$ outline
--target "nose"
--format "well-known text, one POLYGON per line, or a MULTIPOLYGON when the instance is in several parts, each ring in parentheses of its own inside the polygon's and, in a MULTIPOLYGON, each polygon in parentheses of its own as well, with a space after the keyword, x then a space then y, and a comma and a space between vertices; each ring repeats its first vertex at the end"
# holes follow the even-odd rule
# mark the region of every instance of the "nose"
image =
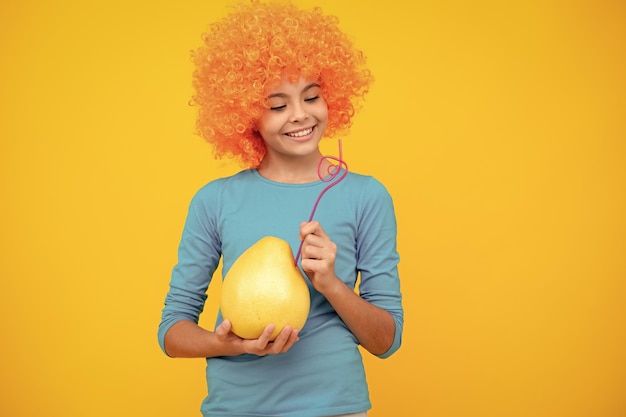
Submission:
POLYGON ((309 116, 308 114, 301 105, 296 105, 292 107, 293 110, 291 116, 291 121, 295 123, 298 122, 302 121, 308 118, 309 116))

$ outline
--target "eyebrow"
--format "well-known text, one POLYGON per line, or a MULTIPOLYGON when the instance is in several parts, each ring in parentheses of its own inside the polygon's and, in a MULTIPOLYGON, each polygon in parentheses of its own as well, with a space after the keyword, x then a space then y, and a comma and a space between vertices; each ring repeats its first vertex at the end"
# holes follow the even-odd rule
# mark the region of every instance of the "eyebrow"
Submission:
MULTIPOLYGON (((276 97, 282 98, 287 97, 287 94, 283 93, 277 93, 266 96, 266 99, 270 99, 276 97)), ((301 93, 304 93, 310 89, 316 87, 320 87, 319 84, 315 83, 311 83, 304 88, 301 93)))

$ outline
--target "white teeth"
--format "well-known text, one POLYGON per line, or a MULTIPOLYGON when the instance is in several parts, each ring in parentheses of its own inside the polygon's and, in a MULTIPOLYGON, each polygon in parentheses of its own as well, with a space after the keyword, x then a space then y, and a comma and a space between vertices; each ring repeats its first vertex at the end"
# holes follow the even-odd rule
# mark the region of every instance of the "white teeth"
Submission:
POLYGON ((288 133, 285 135, 292 137, 301 137, 305 136, 309 134, 313 131, 313 129, 312 127, 301 131, 296 132, 288 133))

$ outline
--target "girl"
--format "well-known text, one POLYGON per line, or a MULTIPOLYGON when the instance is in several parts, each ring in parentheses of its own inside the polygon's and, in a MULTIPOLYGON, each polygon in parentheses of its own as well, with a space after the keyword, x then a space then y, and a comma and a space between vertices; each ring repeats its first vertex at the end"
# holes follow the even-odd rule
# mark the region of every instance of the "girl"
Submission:
POLYGON ((319 141, 348 131, 357 101, 364 96, 372 79, 363 55, 338 28, 336 17, 324 15, 320 9, 301 10, 291 4, 254 2, 238 5, 230 15, 212 25, 203 38, 204 44, 193 53, 195 94, 192 101, 198 108, 197 132, 212 144, 216 157, 236 157, 246 168, 235 175, 209 182, 192 198, 158 332, 159 342, 166 354, 173 357, 206 357, 208 393, 200 408, 204 416, 264 416, 309 417, 348 415, 365 416, 371 405, 359 345, 372 354, 385 359, 400 348, 403 322, 396 244, 396 223, 392 199, 382 184, 372 177, 341 170, 345 177, 319 201, 314 220, 305 221, 317 199, 328 184, 321 179, 334 165, 320 153, 319 141), (257 340, 243 340, 231 332, 231 323, 219 314, 214 330, 204 329, 197 324, 206 299, 206 291, 221 258, 224 276, 242 252, 266 235, 281 237, 300 253, 299 265, 311 293, 311 310, 303 329, 285 327, 274 341, 269 341, 274 326, 270 324, 257 340), (360 273, 359 295, 353 291, 360 273))

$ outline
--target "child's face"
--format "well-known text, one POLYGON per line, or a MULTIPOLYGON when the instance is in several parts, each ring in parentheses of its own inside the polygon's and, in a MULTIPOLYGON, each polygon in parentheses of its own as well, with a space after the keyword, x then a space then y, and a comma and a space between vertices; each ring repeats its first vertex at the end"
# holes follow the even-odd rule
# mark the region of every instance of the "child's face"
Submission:
POLYGON ((321 89, 318 84, 312 81, 301 78, 298 82, 294 84, 285 79, 281 84, 270 90, 266 100, 266 107, 257 123, 257 129, 266 144, 268 154, 276 156, 307 156, 318 151, 318 146, 328 123, 328 109, 325 101, 321 94, 321 89))

